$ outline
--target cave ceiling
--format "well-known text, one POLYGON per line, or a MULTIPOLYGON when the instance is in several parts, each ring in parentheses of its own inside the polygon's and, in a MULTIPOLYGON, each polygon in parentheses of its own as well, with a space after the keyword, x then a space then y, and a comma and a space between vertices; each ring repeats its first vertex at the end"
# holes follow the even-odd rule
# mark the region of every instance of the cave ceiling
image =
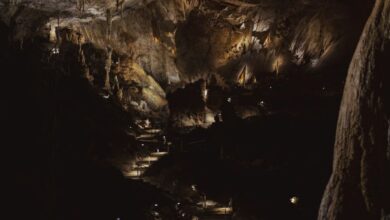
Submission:
POLYGON ((286 0, 143 0, 38 0, 34 1, 12 0, 4 0, 0 2, 2 23, 14 26, 12 40, 16 42, 22 42, 40 35, 47 38, 50 43, 49 49, 55 53, 63 53, 69 51, 67 45, 78 45, 81 49, 76 52, 81 59, 82 74, 87 78, 107 96, 114 96, 120 101, 125 109, 132 109, 139 112, 168 112, 166 94, 201 79, 214 82, 224 90, 245 83, 258 82, 265 76, 283 74, 298 70, 312 74, 339 64, 340 60, 346 61, 345 49, 357 35, 348 20, 353 16, 345 11, 345 5, 334 1, 286 0), (242 76, 244 68, 246 76, 242 76))

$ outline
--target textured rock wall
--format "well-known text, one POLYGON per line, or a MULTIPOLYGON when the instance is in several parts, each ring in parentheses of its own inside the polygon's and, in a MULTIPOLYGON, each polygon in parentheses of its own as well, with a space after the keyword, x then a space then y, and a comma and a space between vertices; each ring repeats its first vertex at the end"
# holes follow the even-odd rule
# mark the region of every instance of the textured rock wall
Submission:
POLYGON ((381 219, 388 215, 390 209, 389 180, 390 167, 389 148, 389 96, 390 92, 389 87, 390 79, 388 75, 390 52, 390 0, 377 0, 374 8, 366 24, 350 65, 339 115, 334 152, 333 172, 325 191, 319 213, 318 219, 381 219))

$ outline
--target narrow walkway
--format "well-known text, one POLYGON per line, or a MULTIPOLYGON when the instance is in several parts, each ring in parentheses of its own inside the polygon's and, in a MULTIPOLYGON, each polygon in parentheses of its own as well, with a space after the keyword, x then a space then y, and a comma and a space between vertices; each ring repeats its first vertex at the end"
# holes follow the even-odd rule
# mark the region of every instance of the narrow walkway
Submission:
POLYGON ((146 170, 154 163, 159 160, 163 156, 168 154, 168 152, 152 152, 147 155, 136 159, 133 163, 131 167, 129 172, 125 172, 124 175, 127 178, 136 179, 140 179, 146 170))
MULTIPOLYGON (((191 214, 194 217, 192 219, 204 220, 211 219, 231 219, 232 213, 232 209, 231 205, 222 205, 215 201, 200 196, 201 199, 190 204, 186 204, 186 206, 176 207, 177 214, 179 218, 183 218, 191 214), (187 213, 183 210, 195 210, 191 213, 187 213)), ((142 183, 155 188, 165 194, 165 196, 173 200, 180 201, 180 199, 175 198, 170 192, 146 180, 143 175, 148 168, 159 160, 164 156, 168 155, 170 152, 157 150, 154 152, 150 152, 142 157, 138 157, 134 162, 133 160, 131 167, 129 171, 123 173, 126 178, 133 180, 141 181, 142 183)), ((200 195, 205 195, 202 192, 196 191, 200 195)), ((178 201, 177 205, 181 203, 178 201)))

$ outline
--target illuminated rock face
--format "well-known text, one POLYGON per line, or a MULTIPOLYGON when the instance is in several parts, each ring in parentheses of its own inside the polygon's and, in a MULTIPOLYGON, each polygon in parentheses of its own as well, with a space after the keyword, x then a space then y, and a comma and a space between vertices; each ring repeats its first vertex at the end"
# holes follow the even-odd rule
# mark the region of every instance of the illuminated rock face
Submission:
POLYGON ((121 91, 122 95, 117 94, 119 99, 127 108, 131 106, 138 111, 142 111, 146 112, 151 111, 161 111, 163 107, 167 105, 165 98, 165 93, 160 86, 151 76, 147 75, 141 67, 130 59, 128 58, 123 58, 119 60, 120 65, 119 70, 116 75, 118 79, 119 89, 121 91))
POLYGON ((149 114, 163 111, 164 115, 168 114, 167 108, 166 94, 197 80, 215 78, 217 86, 227 89, 241 83, 240 71, 245 67, 250 71, 251 80, 260 83, 263 76, 278 75, 297 69, 315 71, 338 64, 344 55, 337 51, 344 49, 340 45, 350 40, 352 34, 347 15, 338 4, 325 7, 322 1, 294 1, 288 9, 279 1, 247 1, 215 0, 211 1, 193 0, 140 1, 134 0, 117 1, 113 0, 72 1, 47 0, 49 1, 19 1, 15 4, 1 4, 1 20, 14 28, 13 40, 19 42, 22 49, 24 40, 33 38, 40 35, 49 40, 54 53, 62 53, 71 47, 65 46, 61 49, 65 42, 75 45, 76 55, 81 57, 79 71, 100 91, 110 92, 110 98, 115 97, 126 110, 149 114), (68 40, 56 34, 56 29, 66 29, 72 32, 68 40), (310 8, 320 8, 319 12, 310 8))

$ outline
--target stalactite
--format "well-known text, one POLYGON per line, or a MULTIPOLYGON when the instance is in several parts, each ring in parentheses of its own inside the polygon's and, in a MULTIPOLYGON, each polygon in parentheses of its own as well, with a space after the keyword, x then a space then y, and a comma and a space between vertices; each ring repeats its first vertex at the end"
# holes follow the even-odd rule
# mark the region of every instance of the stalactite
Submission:
POLYGON ((121 19, 123 19, 123 13, 125 0, 121 0, 119 4, 120 4, 120 11, 121 19))
POLYGON ((18 4, 18 0, 9 0, 10 5, 17 5, 18 4))
POLYGON ((107 34, 106 36, 108 43, 111 39, 112 27, 112 13, 111 9, 107 9, 106 12, 106 19, 107 31, 106 35, 107 34))
POLYGON ((107 51, 107 56, 105 64, 105 84, 104 86, 106 91, 111 92, 110 79, 110 74, 112 62, 112 51, 113 51, 111 47, 107 47, 106 53, 107 51))
POLYGON ((79 11, 80 12, 84 12, 85 10, 85 0, 77 0, 76 5, 77 3, 77 7, 79 11))

